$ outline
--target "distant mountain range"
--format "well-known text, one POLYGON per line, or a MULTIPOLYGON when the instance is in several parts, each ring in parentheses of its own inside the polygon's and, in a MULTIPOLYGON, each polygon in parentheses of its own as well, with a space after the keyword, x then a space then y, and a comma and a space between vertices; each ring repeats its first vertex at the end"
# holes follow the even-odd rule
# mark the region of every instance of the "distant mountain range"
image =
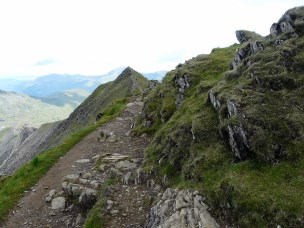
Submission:
MULTIPOLYGON (((76 89, 85 91, 90 93, 100 85, 109 81, 113 81, 126 67, 121 67, 111 71, 106 74, 98 76, 71 75, 69 74, 51 74, 44 76, 38 77, 35 79, 29 80, 25 80, 6 78, 0 78, 0 90, 11 91, 28 95, 36 98, 40 98, 44 101, 50 102, 54 104, 58 103, 56 100, 55 103, 52 99, 62 95, 66 90, 76 89)), ((151 80, 161 80, 166 73, 166 71, 160 71, 152 73, 148 73, 142 74, 146 77, 151 80)))

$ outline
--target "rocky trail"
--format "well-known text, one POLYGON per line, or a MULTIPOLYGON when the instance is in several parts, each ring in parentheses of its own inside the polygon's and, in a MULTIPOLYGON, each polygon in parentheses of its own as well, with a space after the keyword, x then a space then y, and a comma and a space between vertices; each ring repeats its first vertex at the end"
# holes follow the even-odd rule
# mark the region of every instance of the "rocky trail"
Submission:
POLYGON ((162 195, 163 190, 152 175, 145 173, 141 167, 143 161, 144 151, 150 140, 147 136, 131 137, 130 131, 136 116, 140 113, 143 104, 139 100, 129 104, 119 117, 105 124, 82 140, 55 164, 39 182, 28 192, 24 196, 10 213, 3 227, 8 228, 57 227, 82 227, 88 211, 96 202, 99 192, 103 187, 104 202, 100 210, 100 215, 105 223, 104 227, 118 228, 123 227, 135 228, 144 227, 219 227, 207 210, 207 206, 203 203, 203 199, 196 191, 188 190, 167 189, 162 195), (150 208, 155 201, 159 200, 155 206, 150 208))
MULTIPOLYGON (((142 161, 143 157, 143 150, 147 146, 149 139, 145 137, 130 137, 130 131, 133 119, 140 111, 142 107, 142 102, 134 102, 128 104, 126 108, 121 115, 112 121, 102 126, 97 130, 86 137, 57 162, 37 184, 33 187, 31 191, 25 193, 25 195, 11 212, 6 222, 3 227, 77 227, 82 225, 84 218, 82 218, 83 208, 77 206, 72 202, 82 196, 83 201, 95 200, 97 194, 96 189, 110 176, 117 176, 122 177, 132 171, 136 170, 142 161), (105 161, 100 167, 96 167, 96 164, 100 164, 105 161)), ((141 186, 135 186, 131 187, 120 182, 111 189, 112 196, 109 196, 108 205, 109 213, 106 217, 110 227, 139 227, 144 220, 147 213, 148 208, 143 205, 149 195, 145 187, 141 186)), ((79 204, 85 204, 91 202, 79 202, 79 204)))

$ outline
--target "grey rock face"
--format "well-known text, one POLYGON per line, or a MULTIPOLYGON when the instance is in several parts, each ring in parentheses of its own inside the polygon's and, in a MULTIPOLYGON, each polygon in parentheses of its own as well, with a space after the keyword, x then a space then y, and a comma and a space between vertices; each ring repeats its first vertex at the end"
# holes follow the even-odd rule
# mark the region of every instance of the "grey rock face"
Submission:
POLYGON ((237 31, 235 32, 236 34, 237 39, 241 44, 243 43, 248 40, 245 38, 245 35, 243 31, 237 31))
MULTIPOLYGON (((7 174, 13 172, 18 166, 19 165, 15 163, 19 163, 21 162, 22 164, 29 160, 29 159, 23 157, 27 157, 24 154, 21 159, 19 156, 18 150, 22 148, 24 143, 25 143, 32 134, 34 134, 37 129, 32 127, 26 126, 19 128, 12 128, 7 131, 1 138, 0 143, 0 175, 3 173, 7 174)), ((27 151, 27 155, 31 152, 27 151)))
POLYGON ((177 107, 181 107, 180 106, 182 102, 184 97, 184 93, 186 88, 190 87, 190 85, 188 79, 188 75, 179 76, 178 73, 177 73, 174 78, 174 80, 178 90, 178 94, 176 98, 176 102, 175 103, 177 107))
POLYGON ((230 69, 235 69, 246 57, 257 53, 264 50, 262 43, 258 42, 251 42, 249 43, 243 47, 239 49, 237 49, 236 53, 234 58, 230 64, 230 69))
POLYGON ((242 160, 246 158, 246 156, 249 146, 247 140, 246 133, 243 129, 242 125, 240 124, 236 126, 234 126, 228 125, 229 141, 230 146, 236 158, 237 158, 240 160, 242 160))
POLYGON ((303 7, 297 7, 287 11, 280 19, 277 23, 273 23, 271 27, 270 28, 270 36, 275 37, 282 34, 286 34, 290 37, 297 37, 299 33, 303 35, 304 30, 303 29, 303 24, 301 27, 301 21, 303 21, 303 16, 304 18, 303 11, 303 7))
POLYGON ((235 115, 236 117, 237 113, 237 109, 235 103, 229 100, 227 100, 227 106, 228 112, 230 117, 235 115))
POLYGON ((155 206, 151 208, 150 212, 146 221, 145 228, 169 228, 173 227, 177 228, 198 227, 203 227, 207 228, 220 227, 217 223, 211 216, 208 211, 208 206, 203 203, 203 197, 196 194, 198 193, 191 190, 184 190, 172 189, 168 188, 163 194, 161 199, 155 206))
POLYGON ((93 189, 87 188, 86 187, 79 197, 79 203, 82 208, 87 209, 85 208, 90 208, 96 202, 97 198, 97 191, 93 189))
MULTIPOLYGON (((246 158, 248 150, 249 150, 249 146, 247 138, 247 134, 244 129, 241 123, 236 124, 238 125, 228 125, 227 130, 227 137, 225 136, 227 140, 236 159, 240 160, 244 160, 246 158)), ((227 100, 227 104, 228 118, 233 116, 237 116, 239 118, 244 118, 239 116, 243 115, 238 111, 236 103, 230 100, 227 100)), ((208 100, 214 107, 219 112, 221 105, 219 101, 215 96, 212 91, 209 91, 208 96, 208 100)), ((222 118, 221 116, 220 119, 222 118)))
POLYGON ((215 97, 212 91, 209 91, 208 95, 208 99, 209 101, 213 106, 216 110, 219 110, 221 106, 221 104, 219 100, 215 97))

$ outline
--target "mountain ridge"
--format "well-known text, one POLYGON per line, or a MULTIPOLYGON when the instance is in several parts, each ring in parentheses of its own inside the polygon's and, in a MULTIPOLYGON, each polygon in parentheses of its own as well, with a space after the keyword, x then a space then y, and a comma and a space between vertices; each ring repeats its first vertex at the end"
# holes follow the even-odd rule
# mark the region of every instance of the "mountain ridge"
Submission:
MULTIPOLYGON (((235 35, 240 44, 235 44, 225 48, 216 48, 208 55, 199 55, 178 65, 164 77, 161 83, 148 81, 128 66, 115 81, 101 85, 64 121, 57 123, 46 137, 40 146, 40 151, 59 144, 63 138, 86 126, 90 126, 104 114, 103 107, 117 99, 121 100, 132 99, 121 116, 106 124, 86 138, 87 142, 78 144, 77 159, 75 163, 78 168, 64 177, 52 188, 57 189, 51 198, 53 210, 66 208, 72 202, 79 202, 76 210, 93 208, 87 215, 85 227, 100 226, 105 224, 116 225, 126 220, 130 226, 153 228, 161 226, 172 227, 200 226, 211 221, 210 227, 291 227, 304 227, 304 201, 300 200, 304 193, 304 126, 303 101, 304 81, 303 77, 304 43, 304 7, 297 7, 287 11, 279 20, 270 27, 270 35, 263 37, 247 30, 238 30, 235 35), (144 140, 152 138, 143 154, 142 147, 135 146, 131 148, 129 143, 124 144, 124 140, 144 140), (121 211, 131 212, 124 205, 131 205, 133 211, 141 216, 138 225, 127 220, 132 216, 119 214, 121 211), (134 116, 131 109, 142 105, 142 111, 134 116), (141 195, 151 194, 151 198, 142 200, 141 195), (147 211, 147 207, 151 209, 147 217, 142 211, 147 211), (142 208, 139 204, 143 201, 147 203, 142 208), (143 95, 143 104, 138 99, 143 95), (54 204, 61 200, 60 207, 54 204), (209 212, 206 216, 201 211, 209 212)), ((23 167, 27 170, 40 165, 42 154, 23 167)), ((77 217, 74 213, 72 224, 84 219, 80 212, 77 217)), ((31 213, 34 209, 25 204, 24 212, 31 213)), ((8 181, 20 178, 20 172, 17 176, 8 177, 8 181)), ((43 208, 47 211, 52 209, 43 201, 43 208)), ((60 213, 55 213, 56 218, 68 218, 60 213)), ((40 183, 39 191, 44 192, 44 185, 40 183)), ((13 212, 9 221, 14 222, 13 212)), ((29 198, 36 193, 28 193, 29 198)))
POLYGON ((129 67, 124 70, 119 77, 113 81, 101 85, 72 112, 67 119, 58 122, 46 124, 40 128, 19 147, 14 152, 15 156, 0 168, 0 173, 11 173, 22 164, 28 161, 41 152, 57 145, 61 143, 67 136, 72 134, 78 130, 87 126, 95 123, 97 115, 102 112, 102 109, 116 100, 126 99, 131 96, 136 96, 141 94, 148 86, 149 81, 136 71, 129 67))

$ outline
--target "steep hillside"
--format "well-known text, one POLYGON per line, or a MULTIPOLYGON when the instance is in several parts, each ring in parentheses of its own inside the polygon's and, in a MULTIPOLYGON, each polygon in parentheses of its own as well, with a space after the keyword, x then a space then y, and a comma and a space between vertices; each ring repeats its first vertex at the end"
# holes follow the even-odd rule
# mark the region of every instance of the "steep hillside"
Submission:
POLYGON ((86 126, 95 122, 98 115, 104 107, 114 100, 123 99, 127 97, 134 96, 142 94, 144 90, 148 85, 148 80, 128 66, 114 81, 103 84, 98 87, 80 106, 76 108, 74 112, 70 115, 68 119, 59 124, 57 129, 55 131, 54 135, 48 142, 49 146, 53 145, 59 142, 68 134, 78 129, 86 126))
POLYGON ((119 76, 116 80, 101 85, 78 107, 74 110, 66 120, 50 124, 45 124, 27 139, 22 145, 15 149, 13 153, 4 165, 0 166, 0 173, 11 173, 17 168, 31 159, 39 153, 55 146, 61 143, 65 138, 79 130, 95 123, 98 115, 102 116, 102 110, 112 102, 116 100, 127 98, 131 96, 141 95, 146 87, 148 86, 149 81, 140 74, 128 66, 119 76))
POLYGON ((42 101, 42 102, 58 106, 61 106, 70 105, 74 108, 78 107, 90 94, 90 93, 84 90, 80 89, 72 89, 68 90, 64 90, 66 91, 56 93, 46 97, 33 97, 35 98, 42 101))
POLYGON ((8 92, 0 90, 0 120, 1 118, 0 127, 4 127, 15 126, 21 126, 25 124, 29 124, 32 126, 39 127, 42 123, 58 121, 67 118, 69 114, 73 111, 74 107, 70 105, 66 104, 62 106, 58 106, 45 103, 37 99, 35 99, 26 95, 12 92, 8 92))
MULTIPOLYGON (((77 103, 77 99, 85 99, 81 96, 77 96, 78 91, 66 93, 67 98, 61 106, 53 104, 49 104, 38 99, 33 98, 26 95, 13 92, 8 92, 0 90, 0 164, 0 175, 5 166, 12 170, 19 166, 19 162, 13 162, 13 166, 11 163, 12 159, 16 161, 16 152, 22 150, 29 156, 32 154, 25 151, 29 148, 23 146, 27 141, 26 139, 39 127, 44 123, 57 121, 65 119, 74 110, 77 103), (65 101, 69 100, 69 102, 65 101)), ((39 130, 32 138, 40 139, 39 130)))
POLYGON ((214 49, 211 54, 198 56, 179 65, 165 76, 163 80, 147 97, 135 133, 140 134, 145 132, 156 134, 146 153, 145 162, 147 170, 152 170, 170 181, 169 185, 199 189, 206 197, 206 201, 215 215, 232 226, 251 227, 277 226, 288 227, 303 227, 304 202, 299 200, 304 194, 303 186, 304 182, 303 168, 304 134, 303 78, 304 42, 304 6, 288 10, 279 21, 271 26, 270 35, 266 37, 247 31, 237 31, 236 35, 241 44, 225 48, 214 49))
POLYGON ((40 152, 41 146, 46 144, 46 141, 56 127, 60 122, 54 122, 41 125, 38 129, 26 126, 18 128, 7 128, 3 129, 3 136, 0 140, 0 175, 11 173, 25 163, 30 160, 36 155, 40 152))

